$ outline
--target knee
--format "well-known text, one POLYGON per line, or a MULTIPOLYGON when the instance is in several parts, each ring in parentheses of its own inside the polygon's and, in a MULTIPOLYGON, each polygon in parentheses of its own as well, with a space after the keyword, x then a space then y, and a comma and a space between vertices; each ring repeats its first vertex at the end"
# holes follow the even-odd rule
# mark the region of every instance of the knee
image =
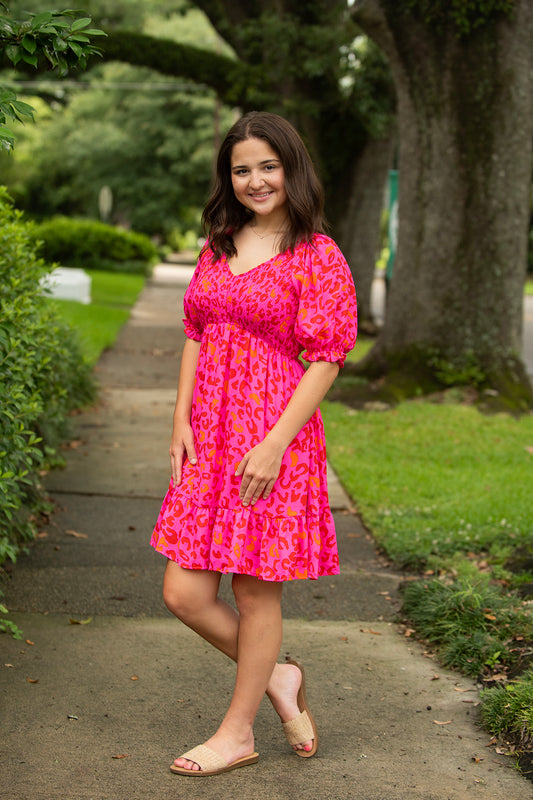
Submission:
POLYGON ((251 615, 255 615, 279 611, 281 602, 281 585, 269 584, 248 576, 235 575, 232 584, 233 591, 237 608, 241 616, 251 615))
POLYGON ((190 592, 186 592, 180 587, 165 582, 163 589, 163 600, 169 611, 186 624, 193 619, 194 615, 198 610, 198 603, 196 598, 192 596, 190 592))

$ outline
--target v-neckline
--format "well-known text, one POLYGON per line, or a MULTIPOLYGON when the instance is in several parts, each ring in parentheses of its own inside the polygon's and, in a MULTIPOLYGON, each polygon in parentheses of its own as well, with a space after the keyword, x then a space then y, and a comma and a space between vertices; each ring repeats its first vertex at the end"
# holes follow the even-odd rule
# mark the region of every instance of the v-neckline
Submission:
POLYGON ((254 266, 243 272, 237 274, 233 273, 226 254, 224 254, 224 260, 226 267, 230 274, 233 278, 237 278, 242 277, 249 274, 270 263, 276 258, 282 255, 282 253, 277 253, 269 259, 254 266))

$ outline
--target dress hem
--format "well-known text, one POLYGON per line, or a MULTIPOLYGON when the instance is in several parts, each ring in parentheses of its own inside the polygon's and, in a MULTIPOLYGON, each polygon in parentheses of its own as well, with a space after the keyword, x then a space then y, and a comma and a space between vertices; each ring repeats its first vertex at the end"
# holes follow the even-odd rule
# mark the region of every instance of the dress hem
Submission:
POLYGON ((327 570, 319 572, 319 574, 315 575, 304 574, 300 575, 294 575, 278 576, 271 578, 237 569, 232 569, 224 568, 222 564, 218 568, 212 565, 202 566, 194 566, 184 563, 182 559, 172 557, 152 543, 152 548, 159 554, 183 568, 192 571, 202 571, 217 572, 223 575, 246 575, 250 577, 254 577, 265 582, 274 583, 281 583, 299 580, 311 580, 315 581, 321 578, 328 577, 333 577, 340 574, 340 568, 333 566, 327 570))

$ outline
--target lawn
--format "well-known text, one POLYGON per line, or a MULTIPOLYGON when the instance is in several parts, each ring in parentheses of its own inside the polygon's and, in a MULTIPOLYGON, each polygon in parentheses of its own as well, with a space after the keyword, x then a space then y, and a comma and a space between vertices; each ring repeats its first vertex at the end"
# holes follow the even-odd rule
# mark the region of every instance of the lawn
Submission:
POLYGON ((101 353, 113 344, 120 329, 128 319, 130 311, 144 285, 145 277, 138 275, 97 271, 88 271, 92 281, 91 291, 92 301, 88 306, 74 301, 53 299, 63 317, 77 330, 85 358, 92 364, 96 363, 101 353))
POLYGON ((533 463, 533 414, 516 419, 503 414, 486 416, 468 405, 412 401, 385 412, 354 411, 338 403, 325 402, 322 406, 327 435, 329 458, 364 519, 379 542, 398 564, 414 566, 437 566, 457 553, 486 552, 496 561, 503 561, 506 554, 519 544, 531 541, 533 529, 533 506, 530 492, 533 463))

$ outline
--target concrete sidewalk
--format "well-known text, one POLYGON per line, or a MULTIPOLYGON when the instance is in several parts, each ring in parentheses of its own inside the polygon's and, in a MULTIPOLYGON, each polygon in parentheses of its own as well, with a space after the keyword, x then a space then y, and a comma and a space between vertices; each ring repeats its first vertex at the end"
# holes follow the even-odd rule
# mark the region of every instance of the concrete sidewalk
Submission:
MULTIPOLYGON (((160 599, 164 559, 147 545, 168 481, 168 441, 182 338, 179 321, 187 269, 161 267, 143 293, 114 348, 102 357, 97 370, 103 388, 99 405, 75 418, 75 434, 67 453, 67 468, 47 476, 57 511, 27 557, 21 557, 7 586, 6 601, 24 634, 23 642, 1 637, 0 797, 9 800, 153 800, 167 797, 288 800, 467 800, 472 797, 531 800, 533 787, 513 769, 511 761, 499 756, 478 724, 477 692, 470 681, 440 668, 416 642, 402 636, 395 622, 400 577, 379 557, 333 474, 331 495, 338 529, 342 575, 313 582, 293 582, 284 588, 285 637, 282 652, 305 663, 310 698, 320 726, 321 746, 316 759, 298 759, 286 744, 277 717, 265 700, 256 721, 256 745, 261 757, 257 766, 197 781, 172 775, 167 768, 174 757, 209 737, 225 712, 232 690, 235 666, 170 616, 160 599)), ((229 579, 223 579, 223 594, 230 600, 229 579)))

